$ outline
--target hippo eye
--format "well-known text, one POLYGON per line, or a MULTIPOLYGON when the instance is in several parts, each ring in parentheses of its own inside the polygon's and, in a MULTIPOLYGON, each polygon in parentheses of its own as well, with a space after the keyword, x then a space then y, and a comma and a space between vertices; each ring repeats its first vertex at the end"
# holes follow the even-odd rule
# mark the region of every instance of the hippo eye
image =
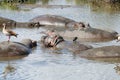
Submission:
POLYGON ((34 25, 32 24, 31 22, 30 26, 34 25))
POLYGON ((29 24, 27 25, 31 27, 33 26, 33 23, 31 23, 29 24))

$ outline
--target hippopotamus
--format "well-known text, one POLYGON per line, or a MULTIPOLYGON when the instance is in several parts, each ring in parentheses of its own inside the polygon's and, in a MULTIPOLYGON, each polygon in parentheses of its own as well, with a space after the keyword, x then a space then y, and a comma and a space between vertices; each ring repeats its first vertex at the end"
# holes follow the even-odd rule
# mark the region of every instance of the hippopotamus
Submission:
POLYGON ((6 18, 0 17, 0 26, 3 26, 3 23, 5 23, 10 26, 14 26, 16 22, 16 21, 6 18))
POLYGON ((58 48, 63 49, 67 49, 73 52, 79 51, 79 52, 93 48, 92 46, 83 44, 79 42, 65 41, 61 42, 55 46, 58 48))
POLYGON ((35 22, 35 23, 39 22, 40 25, 44 25, 55 26, 61 26, 65 27, 69 29, 79 29, 77 28, 81 29, 85 28, 89 28, 91 26, 89 24, 85 24, 82 22, 78 22, 71 19, 56 15, 41 15, 39 16, 38 16, 30 20, 30 22, 35 22))
POLYGON ((80 57, 89 58, 120 58, 120 46, 110 45, 112 46, 107 46, 95 48, 84 51, 79 53, 79 52, 75 52, 77 53, 78 53, 78 54, 80 57))
POLYGON ((47 41, 49 41, 46 39, 50 37, 46 36, 43 36, 41 37, 41 41, 43 45, 44 46, 49 48, 50 47, 51 47, 59 49, 66 49, 73 52, 80 51, 78 52, 82 51, 87 50, 92 48, 93 47, 89 45, 85 45, 78 42, 74 39, 76 41, 67 41, 65 40, 60 36, 57 38, 54 44, 54 46, 50 45, 47 41))
POLYGON ((36 22, 17 22, 13 20, 6 18, 0 17, 0 25, 2 28, 3 24, 3 23, 7 25, 7 27, 40 27, 41 26, 38 22, 34 23, 36 22))
POLYGON ((95 42, 108 41, 112 40, 117 39, 118 35, 119 34, 115 31, 111 31, 111 32, 99 29, 94 28, 90 27, 92 28, 87 28, 83 30, 76 30, 70 31, 68 30, 64 31, 60 31, 59 34, 65 38, 68 39, 70 39, 74 37, 79 37, 77 38, 81 41, 88 41, 95 42))
POLYGON ((77 22, 71 19, 56 15, 43 15, 36 17, 30 20, 30 22, 34 22, 38 23, 37 22, 41 25, 49 25, 64 26, 69 28, 65 29, 63 30, 65 31, 60 31, 59 34, 65 38, 67 39, 71 38, 70 39, 74 37, 78 37, 79 40, 86 41, 106 41, 113 40, 117 38, 118 33, 114 31, 111 31, 111 32, 99 29, 97 29, 92 27, 88 24, 86 24, 82 22, 77 22))
POLYGON ((22 41, 18 42, 13 42, 9 41, 11 42, 6 41, 0 42, 0 57, 12 57, 17 56, 28 55, 31 51, 32 48, 36 46, 36 41, 32 41, 31 39, 23 39, 22 41))

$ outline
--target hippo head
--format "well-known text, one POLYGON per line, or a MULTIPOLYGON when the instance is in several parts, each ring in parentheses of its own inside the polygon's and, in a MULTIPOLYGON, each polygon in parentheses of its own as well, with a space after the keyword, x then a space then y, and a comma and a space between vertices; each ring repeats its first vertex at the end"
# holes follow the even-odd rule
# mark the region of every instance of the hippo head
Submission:
POLYGON ((37 46, 37 42, 30 39, 24 39, 20 42, 22 43, 27 46, 27 47, 32 48, 37 46))
POLYGON ((50 43, 48 41, 49 37, 47 36, 42 36, 40 41, 41 41, 44 46, 47 47, 51 47, 50 43))
POLYGON ((6 22, 0 23, 0 26, 6 25, 4 26, 8 27, 15 27, 16 26, 16 22, 14 21, 10 21, 6 22))
POLYGON ((77 29, 81 29, 79 30, 83 29, 90 28, 89 22, 88 24, 84 24, 83 22, 77 22, 74 24, 74 28, 77 29))
POLYGON ((41 39, 41 41, 45 47, 53 47, 64 41, 63 37, 59 36, 56 37, 58 38, 52 39, 48 36, 42 36, 41 39), (53 44, 50 43, 53 41, 53 44))

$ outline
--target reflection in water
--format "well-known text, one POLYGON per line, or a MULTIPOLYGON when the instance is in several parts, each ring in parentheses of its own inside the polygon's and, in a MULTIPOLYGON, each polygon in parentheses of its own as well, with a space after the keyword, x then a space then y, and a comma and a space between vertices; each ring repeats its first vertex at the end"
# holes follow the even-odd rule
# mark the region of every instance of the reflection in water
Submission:
POLYGON ((114 68, 117 74, 118 73, 120 76, 120 65, 118 64, 116 64, 116 66, 114 68))
POLYGON ((11 57, 7 56, 9 57, 0 57, 0 61, 7 61, 7 66, 5 66, 3 71, 0 75, 2 77, 5 79, 6 79, 8 75, 14 75, 14 73, 16 69, 12 64, 11 61, 14 60, 21 59, 25 57, 26 56, 21 56, 11 57))
MULTIPOLYGON (((90 7, 92 11, 105 11, 111 13, 116 11, 120 11, 120 3, 116 3, 112 2, 108 3, 105 1, 114 1, 118 2, 119 0, 118 1, 114 0, 73 0, 75 1, 71 0, 66 0, 67 4, 71 3, 72 2, 73 4, 74 2, 76 6, 83 5, 91 6, 90 7)), ((40 3, 39 7, 41 7, 46 5, 50 5, 52 4, 48 4, 51 2, 51 3, 55 1, 53 0, 2 0, 4 1, 0 1, 0 6, 1 8, 5 8, 13 10, 20 10, 20 7, 18 7, 22 4, 31 4, 35 6, 39 6, 35 4, 37 3, 40 3)), ((53 3, 52 5, 55 5, 59 3, 57 3, 53 3)), ((72 3, 71 6, 73 7, 75 6, 72 6, 72 3)), ((45 6, 47 7, 49 6, 45 6)))
POLYGON ((15 73, 16 68, 10 64, 9 60, 8 63, 4 70, 2 74, 5 80, 6 79, 7 75, 12 74, 14 71, 15 73))

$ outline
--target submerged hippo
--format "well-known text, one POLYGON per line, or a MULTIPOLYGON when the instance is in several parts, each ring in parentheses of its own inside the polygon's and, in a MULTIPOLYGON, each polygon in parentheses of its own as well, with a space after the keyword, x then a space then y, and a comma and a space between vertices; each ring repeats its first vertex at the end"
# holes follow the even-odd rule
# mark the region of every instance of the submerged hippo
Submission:
MULTIPOLYGON (((81 51, 87 50, 92 48, 92 46, 82 44, 78 42, 74 41, 75 42, 66 41, 60 36, 56 39, 54 44, 52 46, 51 43, 48 42, 49 37, 47 36, 42 36, 41 39, 42 44, 46 47, 54 47, 60 49, 66 49, 72 51, 72 52, 81 51)), ((74 38, 74 40, 75 40, 75 39, 74 38)))
MULTIPOLYGON (((120 46, 105 46, 103 47, 95 48, 81 52, 79 55, 79 56, 87 58, 120 58, 120 46)), ((78 53, 79 53, 79 52, 78 51, 78 53)))
POLYGON ((25 39, 20 42, 12 42, 4 41, 0 43, 0 57, 10 57, 15 56, 28 55, 30 53, 32 48, 36 46, 36 42, 29 39, 25 39))
POLYGON ((7 27, 40 27, 41 26, 38 22, 34 23, 36 22, 17 22, 13 20, 6 18, 0 17, 0 27, 3 27, 3 23, 6 24, 7 27))
POLYGON ((73 20, 60 16, 54 15, 43 15, 36 17, 30 20, 30 22, 37 22, 35 23, 39 22, 40 25, 52 25, 61 26, 65 26, 73 29, 69 29, 65 31, 61 31, 59 34, 65 38, 69 39, 68 38, 72 39, 71 38, 73 39, 73 37, 78 37, 79 40, 88 41, 107 41, 112 40, 117 38, 118 33, 114 31, 112 32, 107 31, 99 29, 93 28, 88 24, 85 24, 81 22, 77 22, 73 20))
POLYGON ((30 22, 39 22, 40 25, 48 25, 57 26, 61 26, 69 28, 74 28, 72 29, 77 28, 81 29, 90 27, 90 25, 88 24, 85 25, 83 22, 77 22, 71 19, 60 16, 56 15, 43 15, 36 17, 30 20, 30 22))
POLYGON ((67 49, 73 52, 80 51, 78 52, 82 51, 87 50, 92 48, 93 47, 89 45, 85 45, 81 43, 77 42, 68 41, 65 41, 61 42, 55 46, 58 48, 63 49, 67 49))
POLYGON ((112 32, 107 31, 99 29, 93 28, 86 28, 88 29, 81 30, 67 31, 69 30, 62 32, 64 31, 59 32, 59 34, 63 36, 63 37, 68 39, 69 37, 70 39, 74 37, 79 37, 77 38, 81 41, 99 41, 97 42, 102 41, 108 41, 112 40, 117 39, 118 35, 118 33, 114 31, 112 32))
POLYGON ((0 26, 3 26, 3 23, 5 23, 10 26, 14 26, 16 22, 16 21, 6 18, 0 17, 0 26))

